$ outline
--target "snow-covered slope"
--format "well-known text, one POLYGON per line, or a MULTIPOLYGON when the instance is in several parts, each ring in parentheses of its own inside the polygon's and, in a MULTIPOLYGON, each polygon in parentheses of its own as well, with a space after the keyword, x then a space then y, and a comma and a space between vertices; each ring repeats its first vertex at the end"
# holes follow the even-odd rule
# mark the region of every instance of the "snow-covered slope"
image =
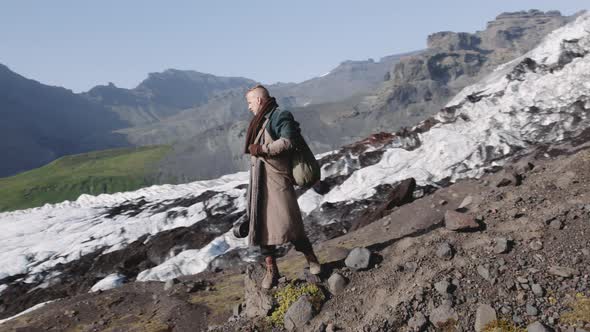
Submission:
MULTIPOLYGON (((146 234, 154 234, 167 230, 200 222, 212 214, 221 213, 226 214, 245 209, 243 197, 246 190, 238 186, 247 182, 247 173, 242 172, 222 177, 218 179, 173 186, 174 185, 154 186, 131 192, 95 196, 83 195, 74 202, 68 202, 36 208, 0 214, 0 279, 15 275, 26 275, 26 280, 32 282, 44 277, 44 273, 59 263, 67 263, 78 259, 84 255, 98 251, 111 252, 122 248, 146 234)), ((211 252, 213 256, 223 252, 211 252)))
MULTIPOLYGON (((317 222, 330 205, 349 206, 375 196, 383 185, 392 184, 409 177, 415 178, 419 185, 437 185, 440 181, 479 176, 487 168, 502 164, 506 158, 537 144, 559 142, 576 136, 589 126, 588 112, 590 108, 590 15, 584 14, 568 25, 553 32, 535 49, 522 57, 502 66, 479 84, 466 88, 435 117, 409 130, 394 135, 382 134, 322 156, 324 188, 318 192, 309 190, 300 196, 299 202, 308 222, 317 222)), ((153 235, 166 230, 206 222, 214 216, 243 213, 247 173, 238 173, 213 180, 175 186, 156 186, 133 192, 93 197, 84 195, 77 201, 0 214, 0 285, 5 277, 15 276, 27 282, 40 283, 59 275, 59 271, 51 271, 57 264, 75 261, 86 254, 102 250, 106 253, 122 249, 146 234, 153 235)), ((136 276, 140 280, 164 280, 183 274, 200 272, 216 256, 245 244, 226 233, 219 235, 207 245, 198 249, 171 249, 167 258, 136 276)))

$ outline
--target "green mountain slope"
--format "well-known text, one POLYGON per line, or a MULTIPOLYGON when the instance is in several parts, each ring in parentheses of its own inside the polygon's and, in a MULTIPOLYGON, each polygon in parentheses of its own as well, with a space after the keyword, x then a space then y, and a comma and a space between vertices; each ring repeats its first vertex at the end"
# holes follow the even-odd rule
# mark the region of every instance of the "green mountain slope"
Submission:
POLYGON ((40 206, 46 203, 55 203, 67 200, 76 200, 80 194, 93 194, 110 193, 133 190, 154 184, 158 182, 154 165, 170 151, 170 146, 147 146, 135 148, 126 148, 98 151, 62 157, 42 167, 10 177, 0 179, 0 211, 6 211, 40 206))

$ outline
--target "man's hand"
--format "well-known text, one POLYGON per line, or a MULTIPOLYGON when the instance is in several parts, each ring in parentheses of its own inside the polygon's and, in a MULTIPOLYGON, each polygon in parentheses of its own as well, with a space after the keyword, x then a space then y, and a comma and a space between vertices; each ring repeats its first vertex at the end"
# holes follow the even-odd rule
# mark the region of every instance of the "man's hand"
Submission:
POLYGON ((260 156, 264 155, 264 154, 262 150, 262 146, 258 144, 251 144, 248 149, 251 155, 254 156, 260 156))

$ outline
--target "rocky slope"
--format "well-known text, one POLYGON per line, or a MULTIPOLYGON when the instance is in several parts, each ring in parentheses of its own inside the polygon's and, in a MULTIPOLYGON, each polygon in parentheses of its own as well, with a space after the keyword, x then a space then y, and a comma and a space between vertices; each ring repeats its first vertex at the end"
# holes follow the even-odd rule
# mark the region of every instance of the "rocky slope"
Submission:
MULTIPOLYGON (((511 162, 498 172, 487 175, 478 180, 464 180, 411 203, 395 209, 387 216, 359 230, 321 244, 320 251, 328 269, 320 284, 328 299, 307 323, 299 322, 301 331, 494 331, 495 326, 504 331, 549 331, 583 331, 590 327, 590 248, 587 239, 590 214, 589 200, 590 176, 586 166, 590 156, 588 137, 584 137, 585 145, 564 145, 548 149, 542 148, 511 162), (372 257, 360 269, 353 264, 360 259, 352 248, 368 248, 372 257), (543 324, 547 329, 533 329, 535 322, 543 324), (508 181, 515 174, 518 181, 508 181), (335 274, 343 281, 336 283, 335 274)), ((252 316, 258 306, 247 300, 253 297, 252 290, 246 287, 245 300, 249 305, 226 323, 217 326, 214 331, 236 331, 271 330, 268 321, 252 316)), ((296 253, 288 253, 282 266, 289 279, 303 278, 299 272, 288 267, 301 259, 296 253)))

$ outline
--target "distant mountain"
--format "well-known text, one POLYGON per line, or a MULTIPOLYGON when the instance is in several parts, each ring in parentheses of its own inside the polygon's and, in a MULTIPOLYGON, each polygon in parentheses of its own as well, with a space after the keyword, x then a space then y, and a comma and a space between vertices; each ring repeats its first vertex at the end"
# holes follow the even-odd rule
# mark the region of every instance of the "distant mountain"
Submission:
POLYGON ((221 77, 194 71, 169 69, 160 73, 150 73, 146 79, 133 89, 118 88, 113 84, 95 87, 83 95, 92 100, 112 110, 132 126, 154 123, 176 114, 183 110, 192 108, 207 104, 211 97, 218 93, 237 88, 246 88, 254 85, 255 81, 239 77, 221 77))
MULTIPOLYGON (((554 11, 546 12, 532 10, 526 12, 504 13, 488 24, 485 30, 472 33, 438 32, 428 37, 428 48, 422 51, 385 57, 377 61, 345 61, 327 74, 299 83, 281 83, 268 85, 272 95, 276 97, 282 107, 293 111, 314 151, 321 152, 358 140, 376 131, 391 132, 405 126, 411 126, 438 111, 458 91, 489 73, 493 68, 522 54, 537 45, 545 35, 573 19, 554 11)), ((123 89, 112 85, 98 86, 83 94, 73 96, 88 109, 98 109, 100 114, 109 114, 96 123, 115 122, 116 134, 105 135, 98 127, 91 131, 81 130, 83 134, 99 131, 103 135, 94 146, 101 148, 113 147, 103 141, 120 144, 145 145, 171 144, 173 148, 157 167, 166 178, 181 181, 209 178, 245 168, 240 138, 250 117, 244 101, 244 92, 257 81, 239 77, 222 77, 191 71, 169 69, 160 73, 152 73, 134 89, 123 89)), ((47 151, 37 151, 28 162, 13 157, 17 169, 24 170, 38 166, 73 150, 67 147, 64 152, 43 154, 47 151)), ((86 141, 71 138, 67 131, 60 133, 63 141, 80 143, 86 141)), ((87 151, 85 147, 74 151, 74 153, 87 151)), ((17 140, 26 142, 28 136, 17 140)))
MULTIPOLYGON (((245 168, 246 163, 242 150, 242 137, 251 115, 248 111, 244 98, 247 87, 254 86, 254 80, 247 85, 230 88, 211 95, 205 103, 188 108, 155 122, 127 128, 118 132, 126 135, 131 143, 138 145, 157 144, 172 144, 174 148, 170 155, 163 160, 159 168, 166 178, 176 178, 182 180, 210 178, 245 168)), ((333 109, 334 113, 341 114, 340 109, 345 109, 381 85, 390 67, 406 54, 418 54, 414 52, 405 54, 388 56, 377 62, 371 59, 364 61, 345 61, 327 74, 299 83, 282 83, 267 85, 272 95, 277 98, 281 107, 292 110, 297 113, 297 118, 302 124, 315 151, 323 151, 340 146, 342 142, 350 142, 350 136, 337 128, 327 129, 317 125, 327 119, 319 119, 315 111, 306 109, 312 105, 321 105, 330 104, 325 109, 333 109)))
POLYGON ((0 164, 0 177, 8 176, 43 165, 61 156, 89 151, 129 145, 124 135, 112 133, 113 130, 125 127, 126 123, 107 109, 63 88, 44 85, 36 81, 25 78, 15 73, 5 66, 0 65, 0 140, 0 153, 2 160, 0 164))
MULTIPOLYGON (((304 135, 316 153, 332 150, 339 146, 359 140, 377 131, 391 132, 414 125, 439 111, 453 96, 466 86, 475 82, 491 72, 494 68, 530 50, 552 31, 572 20, 575 16, 563 16, 557 11, 544 12, 533 10, 525 12, 504 13, 488 24, 485 30, 472 33, 438 32, 428 36, 428 48, 423 51, 388 57, 376 63, 372 61, 357 62, 347 61, 328 74, 299 84, 281 84, 269 86, 270 92, 285 101, 281 106, 290 109, 302 126, 304 135), (358 90, 348 88, 356 84, 358 90)), ((229 167, 238 167, 233 170, 245 169, 240 140, 226 138, 227 133, 244 133, 246 123, 238 121, 224 124, 206 134, 202 133, 181 142, 166 163, 183 166, 171 168, 167 164, 160 165, 163 172, 181 172, 183 177, 208 178, 225 174, 229 167), (221 169, 207 167, 206 162, 195 160, 201 156, 217 161, 226 160, 221 169), (187 161, 186 151, 201 151, 201 153, 189 158, 194 161, 187 161), (195 146, 207 141, 207 146, 200 150, 195 146), (174 162, 177 158, 188 162, 184 163, 174 162), (200 167, 191 167, 192 163, 200 167)), ((172 128, 181 128, 187 126, 179 120, 172 128)), ((151 144, 165 144, 171 142, 145 141, 151 144)), ((235 103, 244 103, 238 98, 235 103)), ((244 120, 241 115, 235 120, 244 120)), ((156 137, 154 130, 150 135, 156 137)))
POLYGON ((310 79, 300 83, 280 84, 275 84, 269 86, 275 96, 286 98, 292 98, 294 106, 307 106, 313 104, 324 104, 330 102, 337 102, 351 97, 357 95, 364 95, 372 92, 381 85, 391 67, 397 63, 402 57, 418 53, 420 51, 393 55, 381 58, 377 63, 372 59, 361 61, 345 61, 329 72, 321 76, 310 79))

